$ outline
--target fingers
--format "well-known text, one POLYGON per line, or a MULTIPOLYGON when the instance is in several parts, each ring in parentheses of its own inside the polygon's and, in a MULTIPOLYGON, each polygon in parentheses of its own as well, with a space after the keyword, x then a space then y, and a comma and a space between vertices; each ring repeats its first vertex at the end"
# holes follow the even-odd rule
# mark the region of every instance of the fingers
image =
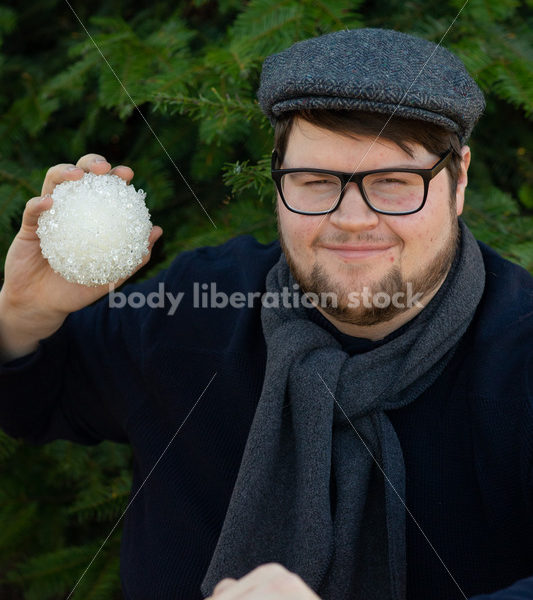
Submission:
POLYGON ((156 241, 160 238, 163 233, 163 231, 161 227, 157 226, 153 226, 149 237, 149 250, 151 250, 156 241))
POLYGON ((50 168, 46 174, 41 193, 42 195, 51 194, 56 186, 65 181, 72 181, 81 179, 85 172, 91 172, 99 175, 108 174, 118 175, 128 183, 132 180, 134 174, 133 170, 129 167, 121 165, 111 169, 111 165, 103 156, 93 153, 82 156, 77 162, 76 165, 64 163, 56 165, 50 168))
POLYGON ((78 160, 76 166, 81 168, 87 172, 92 172, 98 174, 107 174, 116 175, 122 178, 128 183, 130 182, 134 175, 133 170, 129 167, 122 165, 117 166, 112 169, 110 163, 102 156, 94 153, 85 155, 78 160))
POLYGON ((59 164, 50 168, 46 174, 41 193, 41 195, 51 194, 56 185, 65 181, 71 181, 81 179, 84 173, 82 169, 70 164, 59 164))
POLYGON ((87 172, 93 172, 99 174, 105 174, 110 170, 111 166, 109 162, 102 156, 97 154, 91 153, 81 157, 76 164, 76 166, 81 168, 87 172))
POLYGON ((53 202, 51 197, 48 195, 44 196, 31 198, 26 204, 25 211, 24 209, 22 220, 21 232, 31 233, 34 234, 38 224, 38 218, 42 212, 51 208, 53 202))
POLYGON ((126 181, 126 183, 130 183, 134 175, 134 171, 129 167, 122 165, 118 165, 120 166, 115 167, 109 171, 109 174, 116 175, 120 177, 126 181))
POLYGON ((151 257, 151 253, 154 245, 157 240, 162 236, 163 230, 158 226, 154 226, 150 234, 149 239, 148 254, 144 256, 142 261, 137 268, 135 272, 141 268, 148 263, 151 257))

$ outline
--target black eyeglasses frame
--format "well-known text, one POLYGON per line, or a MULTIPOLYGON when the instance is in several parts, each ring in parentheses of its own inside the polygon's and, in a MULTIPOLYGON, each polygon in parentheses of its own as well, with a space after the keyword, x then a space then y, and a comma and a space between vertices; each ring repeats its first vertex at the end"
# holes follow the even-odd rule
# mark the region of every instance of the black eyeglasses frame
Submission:
POLYGON ((283 203, 287 209, 294 213, 312 216, 328 214, 336 210, 342 201, 348 183, 352 182, 356 183, 363 199, 370 209, 380 214, 396 216, 409 215, 420 211, 426 203, 430 181, 442 170, 446 167, 451 157, 451 147, 439 160, 434 166, 428 169, 390 168, 351 173, 312 168, 277 169, 278 154, 275 148, 272 153, 271 170, 271 176, 274 181, 283 203), (399 212, 394 212, 378 209, 371 204, 366 195, 362 182, 363 178, 368 175, 382 172, 406 172, 420 175, 424 182, 424 197, 420 206, 414 210, 399 212), (321 173, 336 176, 340 179, 342 186, 341 192, 333 207, 324 211, 315 212, 303 211, 290 207, 284 197, 281 184, 282 175, 297 172, 321 173))

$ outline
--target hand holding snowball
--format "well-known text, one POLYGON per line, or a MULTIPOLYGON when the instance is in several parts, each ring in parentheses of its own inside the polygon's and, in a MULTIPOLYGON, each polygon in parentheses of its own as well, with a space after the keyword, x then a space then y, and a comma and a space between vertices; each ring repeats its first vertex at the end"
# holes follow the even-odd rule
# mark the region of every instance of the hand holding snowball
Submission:
MULTIPOLYGON (((41 252, 40 240, 37 235, 38 219, 42 212, 52 208, 53 202, 49 195, 60 182, 79 180, 87 173, 116 175, 128 183, 133 178, 133 172, 129 167, 121 166, 113 168, 102 156, 90 154, 81 158, 76 165, 60 164, 49 169, 44 181, 41 196, 29 200, 24 211, 21 227, 10 247, 6 257, 4 285, 0 291, 0 352, 4 361, 34 350, 38 340, 49 336, 60 327, 67 315, 88 305, 108 293, 109 289, 107 284, 91 287, 70 282, 54 272, 41 252)), ((149 261, 153 245, 163 232, 156 225, 151 231, 148 241, 148 252, 132 274, 149 261)), ((127 277, 122 277, 115 286, 120 285, 127 277)))
POLYGON ((130 275, 148 252, 148 241, 152 226, 148 210, 144 202, 145 194, 142 190, 137 191, 117 175, 85 173, 81 180, 64 182, 56 186, 52 195, 53 207, 39 215, 37 234, 41 241, 42 254, 48 261, 53 270, 70 282, 91 286, 113 283, 130 275))

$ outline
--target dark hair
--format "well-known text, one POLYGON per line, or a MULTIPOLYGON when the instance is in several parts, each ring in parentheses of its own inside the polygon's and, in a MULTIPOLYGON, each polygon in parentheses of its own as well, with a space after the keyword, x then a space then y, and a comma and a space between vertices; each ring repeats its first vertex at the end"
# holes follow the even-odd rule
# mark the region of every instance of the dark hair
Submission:
POLYGON ((420 144, 428 151, 439 156, 443 155, 448 149, 452 148, 452 155, 447 167, 449 177, 451 198, 454 202, 461 159, 461 146, 458 136, 433 123, 398 117, 394 117, 387 123, 389 116, 377 113, 349 110, 333 110, 313 109, 300 111, 291 111, 281 115, 275 125, 274 144, 281 163, 285 153, 290 133, 296 117, 300 118, 316 126, 355 138, 360 135, 376 137, 377 135, 394 143, 408 154, 414 156, 410 144, 420 144))

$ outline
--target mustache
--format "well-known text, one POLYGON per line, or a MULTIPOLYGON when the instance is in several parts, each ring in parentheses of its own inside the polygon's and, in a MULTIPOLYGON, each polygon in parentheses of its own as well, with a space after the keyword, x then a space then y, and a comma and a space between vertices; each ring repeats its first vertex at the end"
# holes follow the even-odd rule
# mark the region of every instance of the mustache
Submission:
POLYGON ((330 239, 322 239, 316 240, 313 244, 314 246, 327 245, 346 245, 362 243, 378 244, 376 243, 394 244, 398 243, 398 238, 394 238, 373 234, 370 232, 361 232, 354 237, 353 234, 347 233, 343 235, 342 234, 330 239))

